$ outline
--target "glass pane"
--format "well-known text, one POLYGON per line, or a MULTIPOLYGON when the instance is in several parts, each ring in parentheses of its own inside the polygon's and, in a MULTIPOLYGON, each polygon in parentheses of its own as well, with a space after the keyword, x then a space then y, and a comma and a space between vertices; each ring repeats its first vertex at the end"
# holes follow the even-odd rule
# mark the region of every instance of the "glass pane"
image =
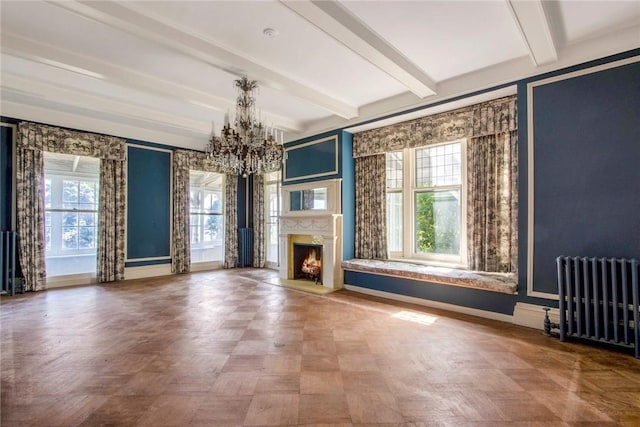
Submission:
POLYGON ((89 249, 95 247, 95 236, 94 227, 79 227, 78 240, 78 245, 79 249, 89 249))
POLYGON ((460 167, 461 161, 460 151, 461 143, 451 143, 453 144, 439 145, 439 146, 416 149, 415 153, 416 157, 416 187, 429 187, 447 185, 459 185, 461 181, 460 167))
POLYGON ((208 216, 204 218, 204 223, 203 228, 204 236, 203 241, 208 242, 218 241, 221 242, 223 237, 222 235, 223 227, 223 218, 219 214, 214 216, 208 216))
POLYGON ((64 204, 74 204, 78 202, 78 181, 73 181, 63 180, 63 200, 64 204))
POLYGON ((74 227, 63 227, 62 232, 62 249, 77 249, 78 245, 78 228, 74 227))
POLYGON ((45 208, 51 208, 52 198, 51 180, 49 179, 45 179, 45 208))
POLYGON ((69 212, 64 212, 66 213, 62 213, 62 221, 64 226, 74 226, 78 225, 78 215, 77 213, 69 212))
POLYGON ((82 226, 95 226, 97 218, 97 212, 96 214, 92 213, 79 213, 78 216, 78 224, 82 226))
POLYGON ((387 193, 387 236, 388 250, 391 252, 401 252, 403 249, 403 230, 402 223, 403 217, 402 194, 401 192, 396 192, 392 193, 387 193))
POLYGON ((82 204, 91 206, 95 204, 97 200, 96 193, 95 183, 89 182, 81 181, 79 185, 79 196, 78 201, 82 204))
POLYGON ((386 158, 386 184, 388 189, 401 189, 403 181, 403 157, 402 152, 393 152, 391 153, 387 153, 386 158))
POLYGON ((460 255, 460 191, 434 191, 415 193, 415 252, 419 253, 460 255))

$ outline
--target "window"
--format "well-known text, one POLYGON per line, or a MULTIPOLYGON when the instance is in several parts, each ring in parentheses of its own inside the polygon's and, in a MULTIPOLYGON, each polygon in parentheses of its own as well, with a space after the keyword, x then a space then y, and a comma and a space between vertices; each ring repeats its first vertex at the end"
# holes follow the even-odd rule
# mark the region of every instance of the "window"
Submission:
POLYGON ((100 160, 95 158, 45 152, 44 157, 45 186, 44 190, 45 206, 45 251, 47 275, 51 277, 64 275, 96 272, 96 257, 98 242, 98 221, 99 175, 100 160))
POLYGON ((281 198, 280 194, 281 184, 281 175, 280 170, 265 174, 265 210, 265 222, 266 261, 268 265, 274 267, 279 265, 279 218, 281 211, 281 198))
POLYGON ((191 259, 192 263, 218 261, 222 261, 224 254, 224 199, 223 195, 224 181, 224 175, 218 173, 199 171, 190 171, 190 233, 191 259))
POLYGON ((465 189, 463 183, 464 160, 463 151, 464 140, 449 143, 388 153, 386 159, 387 213, 388 246, 391 258, 420 259, 462 265, 466 263, 464 208, 465 189))

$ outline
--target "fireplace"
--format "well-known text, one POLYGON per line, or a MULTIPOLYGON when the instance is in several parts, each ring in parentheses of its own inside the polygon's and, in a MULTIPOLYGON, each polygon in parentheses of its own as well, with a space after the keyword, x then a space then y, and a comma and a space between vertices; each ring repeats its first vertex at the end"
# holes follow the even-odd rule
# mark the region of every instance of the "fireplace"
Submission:
POLYGON ((311 281, 322 287, 334 290, 342 288, 343 284, 343 272, 341 267, 342 255, 342 225, 340 179, 335 179, 283 186, 283 213, 280 217, 280 278, 285 280, 300 281, 311 281), (323 203, 308 209, 292 203, 298 196, 305 197, 307 191, 313 191, 321 196, 323 203))
POLYGON ((315 284, 322 284, 322 246, 314 244, 307 244, 293 243, 293 279, 313 280, 315 284))

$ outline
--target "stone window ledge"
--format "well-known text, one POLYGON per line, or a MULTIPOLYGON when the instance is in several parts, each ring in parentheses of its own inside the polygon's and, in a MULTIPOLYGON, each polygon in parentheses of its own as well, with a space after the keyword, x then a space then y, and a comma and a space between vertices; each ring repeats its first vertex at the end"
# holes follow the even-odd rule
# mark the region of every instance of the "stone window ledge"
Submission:
POLYGON ((342 262, 342 268, 346 270, 393 276, 434 283, 472 288, 509 294, 517 294, 517 279, 514 273, 490 273, 442 267, 429 266, 396 261, 360 259, 352 259, 342 262))

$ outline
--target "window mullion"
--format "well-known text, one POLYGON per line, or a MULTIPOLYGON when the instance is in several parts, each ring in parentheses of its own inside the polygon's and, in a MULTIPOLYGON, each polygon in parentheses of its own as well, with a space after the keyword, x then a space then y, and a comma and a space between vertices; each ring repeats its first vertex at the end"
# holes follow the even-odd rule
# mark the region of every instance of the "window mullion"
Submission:
POLYGON ((414 177, 414 150, 408 148, 403 150, 403 186, 402 190, 403 196, 403 222, 402 226, 403 232, 403 258, 410 258, 413 252, 413 234, 414 230, 413 217, 413 190, 412 192, 414 177))

